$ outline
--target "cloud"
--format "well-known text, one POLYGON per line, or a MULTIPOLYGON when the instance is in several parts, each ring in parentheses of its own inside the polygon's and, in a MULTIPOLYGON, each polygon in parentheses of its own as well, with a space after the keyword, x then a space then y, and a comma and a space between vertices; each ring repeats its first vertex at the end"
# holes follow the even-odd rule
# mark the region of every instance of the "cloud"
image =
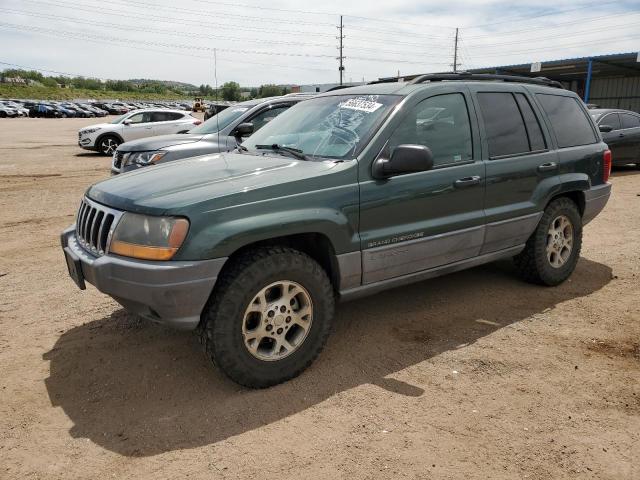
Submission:
POLYGON ((321 4, 304 0, 280 0, 266 4, 248 0, 234 6, 230 0, 186 0, 178 3, 167 0, 4 0, 0 6, 0 42, 3 46, 0 61, 102 78, 151 78, 214 84, 213 48, 217 51, 218 83, 233 80, 249 87, 267 83, 330 83, 338 80, 337 55, 339 11, 344 15, 345 79, 353 81, 405 73, 444 71, 452 69, 454 27, 460 27, 459 57, 462 69, 636 50, 640 39, 640 1, 607 2, 541 1, 467 0, 421 3, 410 1, 379 2, 327 0, 321 4))

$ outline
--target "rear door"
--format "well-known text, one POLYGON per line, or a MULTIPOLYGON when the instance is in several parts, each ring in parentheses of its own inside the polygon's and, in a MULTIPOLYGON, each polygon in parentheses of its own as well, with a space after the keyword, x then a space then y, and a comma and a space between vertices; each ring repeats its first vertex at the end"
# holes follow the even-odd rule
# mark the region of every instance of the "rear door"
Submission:
POLYGON ((394 120, 385 130, 386 142, 378 155, 388 159, 398 145, 413 144, 428 146, 434 155, 434 168, 429 171, 396 176, 385 180, 375 180, 371 174, 371 163, 362 162, 360 173, 360 228, 362 251, 363 283, 368 284, 407 275, 478 256, 484 237, 484 165, 478 153, 479 141, 474 111, 468 91, 457 86, 438 85, 425 90, 422 97, 415 97, 399 111, 394 120))
POLYGON ((481 252, 485 254, 524 244, 536 227, 542 213, 542 201, 547 192, 559 183, 557 176, 559 166, 557 155, 550 147, 549 137, 540 119, 540 113, 526 88, 520 86, 496 84, 472 84, 470 88, 477 106, 483 139, 482 157, 486 165, 486 193, 484 203, 487 224, 485 240, 481 252))
POLYGON ((175 134, 189 129, 193 126, 181 121, 184 117, 183 113, 173 112, 157 111, 159 112, 152 112, 151 119, 154 135, 175 134))

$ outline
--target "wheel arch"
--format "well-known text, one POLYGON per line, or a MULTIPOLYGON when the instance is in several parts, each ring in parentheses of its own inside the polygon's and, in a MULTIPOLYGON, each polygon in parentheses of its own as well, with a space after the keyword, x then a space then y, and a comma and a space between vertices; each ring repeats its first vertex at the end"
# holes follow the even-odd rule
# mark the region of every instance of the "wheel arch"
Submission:
POLYGON ((116 132, 107 132, 103 133, 97 137, 95 142, 96 148, 102 140, 107 137, 111 136, 117 138, 120 142, 121 143, 125 143, 124 140, 121 135, 116 132))

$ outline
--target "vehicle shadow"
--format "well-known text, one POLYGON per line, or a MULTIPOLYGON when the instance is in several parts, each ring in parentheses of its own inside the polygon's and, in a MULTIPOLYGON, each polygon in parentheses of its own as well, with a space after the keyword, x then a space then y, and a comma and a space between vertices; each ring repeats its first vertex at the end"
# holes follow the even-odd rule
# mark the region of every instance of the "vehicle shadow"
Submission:
POLYGON ((640 175, 640 167, 633 165, 626 165, 624 166, 616 166, 612 167, 612 176, 616 177, 632 175, 640 175))
POLYGON ((79 153, 76 153, 75 156, 78 157, 83 157, 100 158, 111 159, 111 157, 109 156, 102 155, 101 153, 97 152, 83 152, 79 153))
POLYGON ((174 450, 208 445, 280 420, 311 407, 342 391, 364 384, 374 384, 400 395, 421 396, 424 390, 388 376, 450 350, 461 348, 501 328, 522 320, 568 300, 588 295, 602 288, 611 280, 612 272, 608 266, 582 258, 572 278, 558 287, 548 288, 524 283, 514 278, 510 262, 502 262, 393 290, 372 297, 341 305, 337 310, 335 330, 321 356, 311 368, 294 380, 266 390, 249 390, 234 384, 209 365, 192 334, 174 331, 142 321, 120 309, 105 318, 76 327, 64 333, 43 359, 50 361, 50 376, 45 382, 52 405, 61 407, 75 425, 69 431, 74 438, 86 438, 111 451, 127 456, 148 456, 174 450))

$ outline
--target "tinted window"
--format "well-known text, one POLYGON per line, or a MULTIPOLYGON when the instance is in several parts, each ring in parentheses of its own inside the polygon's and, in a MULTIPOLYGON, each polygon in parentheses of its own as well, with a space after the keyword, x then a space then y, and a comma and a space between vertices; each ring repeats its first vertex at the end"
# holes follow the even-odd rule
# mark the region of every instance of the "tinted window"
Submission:
POLYGON ((537 151, 546 149, 546 143, 538 120, 529 101, 523 93, 516 93, 515 96, 521 113, 524 120, 529 140, 529 146, 531 151, 537 151))
POLYGON ((538 94, 538 97, 550 121, 557 138, 559 148, 561 148, 596 143, 596 138, 588 118, 576 99, 572 97, 544 94, 538 94))
POLYGON ((434 157, 434 166, 468 161, 473 159, 471 130, 467 106, 463 94, 447 94, 429 98, 421 102, 406 115, 389 140, 390 154, 397 145, 406 144, 415 144, 427 146, 431 149, 434 157))
POLYGON ((479 93, 478 98, 483 119, 489 147, 489 157, 495 157, 530 152, 529 143, 524 122, 514 96, 509 92, 502 93, 479 93))
POLYGON ((168 115, 168 120, 177 120, 181 119, 185 117, 185 115, 177 112, 169 112, 168 115))
POLYGON ((599 125, 605 125, 610 126, 614 129, 612 130, 617 130, 621 128, 621 125, 619 117, 617 113, 611 113, 613 114, 608 114, 602 117, 602 118, 599 122, 598 121, 599 125))
POLYGON ((264 125, 289 108, 289 105, 285 106, 280 106, 264 110, 256 115, 250 120, 254 126, 254 132, 258 130, 264 126, 264 125))
POLYGON ((629 128, 640 127, 640 117, 628 114, 622 113, 619 114, 621 120, 622 128, 629 128))
POLYGON ((165 121, 172 120, 170 112, 152 112, 151 115, 151 122, 161 122, 165 121))

